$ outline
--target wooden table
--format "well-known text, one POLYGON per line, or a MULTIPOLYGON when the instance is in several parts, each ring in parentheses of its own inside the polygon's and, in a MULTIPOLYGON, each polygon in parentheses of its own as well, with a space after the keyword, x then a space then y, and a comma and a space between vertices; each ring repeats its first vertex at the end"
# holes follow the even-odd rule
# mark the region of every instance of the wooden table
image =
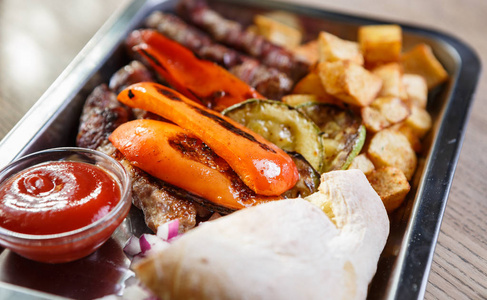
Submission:
MULTIPOLYGON (((113 0, 86 0, 82 1, 70 0, 0 0, 0 138, 4 137, 56 78, 102 24, 115 10, 125 6, 127 1, 113 0)), ((487 205, 487 181, 487 80, 482 76, 476 95, 462 151, 444 217, 426 292, 425 299, 487 299, 487 205)), ((372 1, 348 0, 337 1, 325 0, 287 0, 351 14, 362 15, 398 22, 415 24, 451 33, 473 47, 478 52, 483 62, 487 61, 487 39, 484 34, 487 27, 487 0, 438 0, 422 1, 380 0, 372 1)))

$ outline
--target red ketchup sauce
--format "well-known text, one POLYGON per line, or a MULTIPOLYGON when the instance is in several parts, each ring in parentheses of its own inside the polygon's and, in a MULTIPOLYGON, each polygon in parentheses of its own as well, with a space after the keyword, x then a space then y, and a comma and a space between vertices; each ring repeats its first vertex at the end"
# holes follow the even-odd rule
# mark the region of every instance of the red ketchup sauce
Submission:
POLYGON ((120 187, 115 179, 102 169, 96 166, 80 162, 50 162, 33 166, 12 177, 0 186, 0 225, 4 228, 15 232, 38 235, 53 234, 76 230, 92 223, 109 213, 121 199, 120 187))

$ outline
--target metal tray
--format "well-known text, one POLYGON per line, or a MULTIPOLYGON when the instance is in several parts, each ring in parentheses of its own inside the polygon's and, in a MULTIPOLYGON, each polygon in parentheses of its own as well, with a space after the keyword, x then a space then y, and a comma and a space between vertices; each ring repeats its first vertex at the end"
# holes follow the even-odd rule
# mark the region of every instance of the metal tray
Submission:
MULTIPOLYGON (((403 29, 404 36, 403 43, 405 49, 420 42, 429 44, 450 75, 450 80, 430 93, 428 108, 434 120, 433 128, 424 140, 424 150, 420 155, 420 163, 405 204, 391 215, 391 233, 378 265, 378 270, 370 286, 369 299, 411 299, 423 297, 444 210, 464 136, 470 108, 480 71, 480 62, 473 50, 456 38, 444 33, 399 23, 403 29)), ((0 168, 16 158, 35 151, 52 147, 74 145, 79 116, 85 99, 95 86, 108 80, 113 73, 129 61, 121 44, 129 32, 142 24, 143 19, 155 10, 172 11, 177 1, 169 0, 135 0, 123 11, 112 17, 90 41, 75 59, 23 118, 0 143, 0 168)), ((48 298, 56 296, 81 299, 101 297, 110 294, 119 294, 123 288, 125 279, 134 275, 128 268, 129 264, 122 251, 122 245, 131 233, 139 234, 147 230, 137 209, 133 209, 129 216, 103 247, 87 258, 71 263, 56 265, 42 264, 27 260, 7 250, 0 252, 0 295, 15 295, 16 299, 48 298)), ((288 10, 300 16, 311 38, 322 29, 347 39, 356 40, 357 26, 370 24, 397 23, 392 20, 376 20, 283 3, 256 1, 220 1, 211 1, 211 6, 229 17, 244 22, 250 22, 252 14, 273 9, 288 10)))

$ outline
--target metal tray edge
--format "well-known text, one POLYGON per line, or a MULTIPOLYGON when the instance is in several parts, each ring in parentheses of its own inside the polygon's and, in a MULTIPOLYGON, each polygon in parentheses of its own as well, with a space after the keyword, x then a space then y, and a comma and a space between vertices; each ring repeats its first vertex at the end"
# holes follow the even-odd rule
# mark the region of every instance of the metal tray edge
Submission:
MULTIPOLYGON (((454 174, 464 139, 466 127, 481 69, 480 59, 473 49, 454 36, 438 31, 398 22, 393 22, 400 25, 407 31, 430 36, 451 46, 459 55, 461 62, 459 71, 454 77, 452 91, 448 105, 443 113, 444 120, 451 115, 460 116, 455 120, 441 125, 437 135, 447 136, 444 140, 436 140, 429 155, 440 154, 449 162, 446 166, 430 159, 421 177, 429 179, 428 186, 419 188, 416 197, 424 201, 415 201, 403 242, 407 246, 401 249, 386 295, 386 299, 423 298, 425 292, 436 243, 454 174), (434 219, 430 225, 433 230, 425 234, 419 221, 426 215, 434 219), (429 250, 418 256, 413 249, 427 245, 429 250)), ((149 6, 153 2, 162 2, 151 0, 133 0, 126 8, 113 14, 37 102, 4 138, 0 143, 0 168, 22 155, 26 147, 49 121, 66 99, 71 99, 81 88, 94 72, 94 67, 105 59, 124 36, 130 26, 130 20, 136 16, 144 6, 149 6), (87 58, 92 63, 88 66, 83 64, 87 58), (107 32, 112 33, 108 38, 107 32), (32 119, 36 120, 34 125, 32 119), (32 118, 35 112, 36 117, 32 118)), ((348 21, 351 17, 358 23, 368 24, 377 23, 391 23, 391 21, 345 14, 317 8, 309 8, 283 2, 272 2, 265 5, 282 7, 300 13, 307 13, 319 17, 334 16, 348 21)), ((245 3, 263 6, 260 1, 226 1, 231 2, 245 3)))

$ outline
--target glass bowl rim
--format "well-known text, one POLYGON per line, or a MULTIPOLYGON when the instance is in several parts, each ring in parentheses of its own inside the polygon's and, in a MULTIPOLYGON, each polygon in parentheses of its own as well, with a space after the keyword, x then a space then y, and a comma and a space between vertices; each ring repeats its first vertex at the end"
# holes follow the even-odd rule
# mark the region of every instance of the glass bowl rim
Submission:
MULTIPOLYGON (((70 243, 87 238, 98 233, 110 224, 118 219, 119 215, 123 212, 128 201, 131 205, 131 178, 125 168, 116 160, 112 157, 100 151, 86 148, 76 147, 57 147, 43 150, 31 153, 13 161, 0 170, 0 175, 10 170, 20 163, 38 156, 47 155, 53 153, 72 153, 89 155, 101 158, 108 161, 112 165, 123 175, 120 179, 116 178, 114 172, 97 165, 99 167, 108 173, 119 185, 121 194, 120 200, 114 208, 107 214, 101 218, 87 225, 77 229, 53 234, 29 234, 12 231, 4 228, 0 225, 0 239, 6 240, 17 243, 22 242, 25 244, 33 242, 45 241, 58 242, 59 244, 70 243), (70 237, 74 238, 67 241, 63 240, 70 237), (82 233, 90 233, 87 237, 82 233), (106 223, 107 226, 101 226, 106 223)), ((47 160, 31 166, 47 162, 62 161, 60 160, 47 160)), ((17 173, 15 173, 5 179, 7 180, 17 173)))

